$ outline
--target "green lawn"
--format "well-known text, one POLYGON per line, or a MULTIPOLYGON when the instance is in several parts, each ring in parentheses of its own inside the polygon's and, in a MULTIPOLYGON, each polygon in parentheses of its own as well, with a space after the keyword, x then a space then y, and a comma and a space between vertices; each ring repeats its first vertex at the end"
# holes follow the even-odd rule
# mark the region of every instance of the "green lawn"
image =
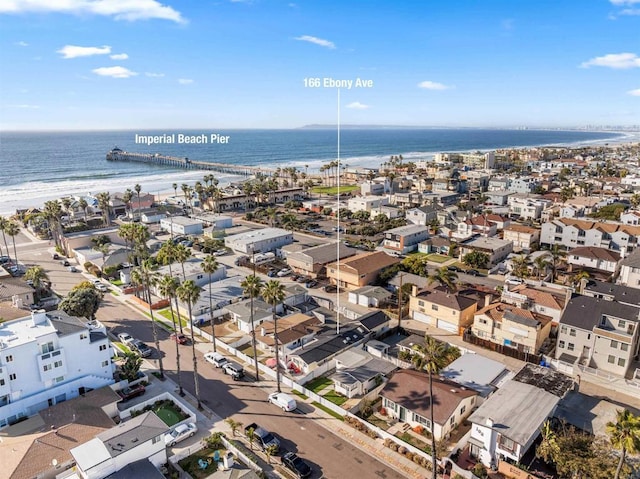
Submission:
POLYGON ((152 407, 147 406, 144 410, 152 409, 169 428, 188 417, 185 413, 178 408, 172 401, 166 400, 154 403, 152 407))
MULTIPOLYGON (((178 463, 182 469, 195 479, 199 479, 208 477, 212 474, 217 471, 217 464, 212 460, 215 453, 215 449, 205 448, 179 461, 178 463), (210 463, 204 470, 201 469, 198 463, 199 458, 210 463)), ((221 458, 224 453, 224 450, 220 449, 219 452, 221 458)))
MULTIPOLYGON (((157 312, 160 315, 166 319, 172 322, 171 311, 168 307, 157 312)), ((187 326, 188 324, 188 320, 184 316, 178 315, 174 310, 174 317, 176 321, 181 321, 182 325, 183 328, 187 326)))
POLYGON ((430 454, 431 448, 427 443, 420 440, 416 438, 412 435, 408 433, 401 433, 396 433, 396 437, 412 445, 417 448, 422 450, 430 454))
POLYGON ((308 396, 296 390, 292 390, 292 393, 296 395, 305 400, 308 399, 308 396))
POLYGON ((324 398, 339 406, 343 404, 349 399, 333 390, 323 395, 324 398))
MULTIPOLYGON (((254 357, 254 351, 250 343, 242 349, 240 349, 240 351, 248 356, 253 357, 254 357)), ((257 348, 257 355, 258 357, 262 356, 265 353, 257 348)))
POLYGON ((131 352, 131 350, 127 346, 120 342, 113 342, 112 344, 121 351, 126 354, 132 353, 131 352))
POLYGON ((342 421, 344 421, 344 417, 330 409, 317 402, 313 401, 312 404, 313 406, 322 410, 333 417, 342 421))
POLYGON ((333 384, 333 381, 328 378, 324 377, 319 377, 305 384, 306 388, 316 393, 322 390, 328 386, 333 384))
POLYGON ((451 257, 444 255, 443 255, 436 253, 432 253, 427 256, 428 260, 429 261, 442 264, 446 262, 451 259, 451 257))
MULTIPOLYGON (((338 193, 338 188, 335 186, 330 187, 328 186, 316 186, 311 189, 311 192, 319 194, 323 194, 334 195, 338 193)), ((348 193, 354 191, 360 190, 360 185, 344 185, 339 188, 341 194, 344 193, 348 193)))
POLYGON ((372 415, 365 419, 368 422, 375 426, 379 427, 381 429, 385 430, 385 431, 389 429, 390 425, 384 420, 374 415, 372 415))

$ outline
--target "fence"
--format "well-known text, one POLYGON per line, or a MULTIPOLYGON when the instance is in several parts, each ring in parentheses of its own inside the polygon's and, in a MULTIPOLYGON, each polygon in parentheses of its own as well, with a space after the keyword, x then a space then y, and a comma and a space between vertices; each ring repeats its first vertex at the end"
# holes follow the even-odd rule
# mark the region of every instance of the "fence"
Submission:
POLYGON ((489 350, 523 361, 535 364, 539 364, 542 358, 541 355, 523 352, 513 348, 492 342, 492 341, 477 337, 471 333, 467 332, 463 335, 463 341, 472 344, 477 345, 489 350))
POLYGON ((142 411, 144 407, 153 405, 156 401, 169 400, 178 406, 182 411, 186 413, 189 417, 171 427, 174 428, 179 425, 190 422, 196 422, 196 416, 194 412, 169 392, 165 392, 152 398, 146 400, 129 408, 124 410, 119 413, 121 419, 127 419, 132 416, 132 412, 137 411, 142 411))

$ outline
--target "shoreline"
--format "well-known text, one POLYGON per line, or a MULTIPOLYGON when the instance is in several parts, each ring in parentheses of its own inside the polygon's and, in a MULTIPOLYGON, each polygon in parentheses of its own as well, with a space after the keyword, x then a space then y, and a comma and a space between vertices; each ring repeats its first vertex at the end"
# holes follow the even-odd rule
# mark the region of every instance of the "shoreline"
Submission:
MULTIPOLYGON (((149 174, 115 177, 106 180, 100 179, 86 180, 74 182, 69 180, 49 183, 43 182, 26 182, 6 186, 0 193, 0 215, 11 216, 19 209, 41 208, 45 202, 65 196, 95 194, 101 191, 123 192, 128 188, 133 189, 135 184, 141 184, 143 192, 157 196, 173 196, 174 192, 171 186, 174 182, 179 185, 186 183, 191 186, 209 172, 202 170, 167 169, 149 174), (26 191, 36 194, 28 199, 23 196, 26 191)), ((640 132, 606 132, 619 134, 614 138, 600 139, 554 144, 543 144, 483 149, 446 150, 446 152, 453 153, 476 151, 480 152, 548 148, 585 148, 594 147, 623 148, 640 143, 640 132)), ((388 159, 389 155, 367 155, 356 157, 342 157, 340 161, 351 166, 379 166, 388 159)), ((410 152, 400 153, 406 161, 428 161, 443 150, 410 152)), ((315 164, 307 169, 309 173, 318 173, 320 165, 332 160, 296 160, 278 166, 284 167, 291 166, 302 168, 310 163, 315 164)), ((221 186, 245 180, 249 177, 240 175, 216 174, 221 186)))

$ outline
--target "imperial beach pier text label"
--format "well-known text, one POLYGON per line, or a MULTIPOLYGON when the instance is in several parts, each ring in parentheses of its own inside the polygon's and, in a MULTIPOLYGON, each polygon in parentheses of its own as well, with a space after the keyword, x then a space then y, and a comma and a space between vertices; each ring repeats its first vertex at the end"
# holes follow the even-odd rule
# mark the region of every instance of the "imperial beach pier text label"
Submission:
POLYGON ((143 135, 135 134, 135 144, 142 144, 151 145, 156 144, 226 144, 230 142, 230 136, 217 133, 190 135, 179 133, 175 134, 149 135, 143 135))

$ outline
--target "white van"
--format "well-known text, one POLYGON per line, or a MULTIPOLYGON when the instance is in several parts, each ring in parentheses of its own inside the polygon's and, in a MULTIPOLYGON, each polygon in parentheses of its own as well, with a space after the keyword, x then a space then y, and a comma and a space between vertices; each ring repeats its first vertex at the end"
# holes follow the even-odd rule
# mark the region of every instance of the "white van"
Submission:
POLYGON ((283 409, 283 411, 288 412, 295 410, 297 407, 296 401, 292 397, 287 394, 279 392, 275 392, 270 394, 267 401, 283 409))

